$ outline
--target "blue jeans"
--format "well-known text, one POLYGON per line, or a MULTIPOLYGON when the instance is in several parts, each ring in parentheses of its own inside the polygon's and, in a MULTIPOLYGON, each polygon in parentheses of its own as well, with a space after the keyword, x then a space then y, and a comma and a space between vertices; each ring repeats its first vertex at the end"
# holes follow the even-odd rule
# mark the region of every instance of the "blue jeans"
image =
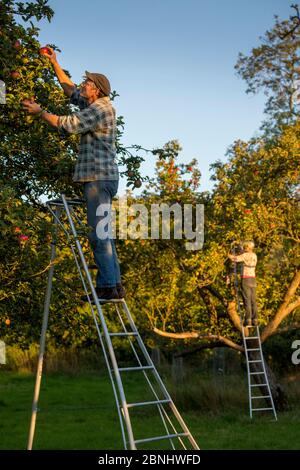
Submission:
POLYGON ((84 195, 87 205, 87 216, 88 224, 92 229, 89 237, 94 255, 94 259, 98 269, 96 284, 97 287, 113 287, 121 283, 119 262, 117 256, 114 240, 109 234, 111 223, 110 219, 105 225, 106 236, 99 236, 99 227, 102 221, 107 221, 107 217, 108 211, 103 209, 111 210, 112 200, 118 189, 118 180, 100 180, 84 183, 84 195), (100 214, 96 215, 97 209, 100 214))

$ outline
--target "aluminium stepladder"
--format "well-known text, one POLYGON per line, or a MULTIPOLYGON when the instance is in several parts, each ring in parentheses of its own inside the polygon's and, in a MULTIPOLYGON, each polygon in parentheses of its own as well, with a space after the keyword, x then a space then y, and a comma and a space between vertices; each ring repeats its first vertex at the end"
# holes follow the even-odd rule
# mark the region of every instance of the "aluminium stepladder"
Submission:
MULTIPOLYGON (((135 450, 153 443, 157 445, 166 445, 170 449, 200 449, 173 402, 147 351, 124 299, 111 301, 100 301, 97 296, 79 238, 76 226, 84 227, 76 213, 76 208, 82 204, 82 200, 69 200, 62 194, 61 199, 48 201, 46 205, 53 217, 56 234, 59 227, 66 237, 68 245, 71 249, 85 293, 88 297, 89 306, 96 328, 113 390, 119 418, 124 447, 126 449, 135 450), (137 437, 133 427, 134 418, 134 410, 151 409, 153 415, 155 411, 162 432, 155 431, 155 435, 151 434, 151 429, 143 429, 143 435, 137 437), (147 391, 141 400, 139 396, 127 401, 124 385, 124 374, 141 374, 147 391), (128 340, 134 365, 127 367, 120 367, 115 353, 113 341, 128 340), (106 307, 114 308, 114 318, 118 319, 119 331, 109 331, 108 327, 106 307), (62 217, 66 217, 67 224, 62 221, 62 217), (90 289, 91 294, 87 294, 90 289)), ((52 242, 50 268, 48 274, 48 281, 44 307, 44 311, 39 354, 28 442, 28 450, 32 449, 35 430, 42 374, 48 321, 55 259, 56 255, 56 243, 55 238, 52 242)))
POLYGON ((249 401, 249 410, 250 418, 253 419, 253 412, 271 412, 274 416, 275 420, 277 420, 277 415, 268 378, 261 343, 259 327, 258 325, 248 326, 243 326, 243 318, 239 294, 237 272, 237 263, 234 261, 234 283, 237 306, 239 314, 245 354, 247 370, 248 393, 249 401))
POLYGON ((253 418, 253 412, 266 411, 273 413, 275 420, 277 420, 277 415, 270 387, 265 365, 262 349, 258 324, 250 327, 242 327, 243 338, 245 353, 247 368, 249 401, 249 409, 250 417, 253 418), (248 334, 246 336, 246 329, 248 334))

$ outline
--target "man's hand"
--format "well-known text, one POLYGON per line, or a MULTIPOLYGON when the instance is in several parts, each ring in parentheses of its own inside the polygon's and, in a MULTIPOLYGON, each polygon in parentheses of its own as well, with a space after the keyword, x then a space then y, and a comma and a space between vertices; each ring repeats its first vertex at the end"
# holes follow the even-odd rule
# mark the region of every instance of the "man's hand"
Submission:
POLYGON ((50 125, 54 127, 58 127, 59 123, 59 116, 52 114, 51 114, 44 110, 36 103, 35 103, 33 99, 24 99, 22 103, 25 111, 32 115, 39 115, 41 119, 50 125))
POLYGON ((47 50, 44 50, 42 56, 43 54, 43 56, 48 58, 52 64, 55 62, 57 62, 56 54, 54 50, 48 46, 47 47, 47 48, 50 52, 50 54, 45 51, 47 50))
POLYGON ((26 99, 22 102, 25 112, 26 110, 29 114, 36 115, 40 113, 41 113, 42 109, 37 103, 35 103, 33 99, 26 99))

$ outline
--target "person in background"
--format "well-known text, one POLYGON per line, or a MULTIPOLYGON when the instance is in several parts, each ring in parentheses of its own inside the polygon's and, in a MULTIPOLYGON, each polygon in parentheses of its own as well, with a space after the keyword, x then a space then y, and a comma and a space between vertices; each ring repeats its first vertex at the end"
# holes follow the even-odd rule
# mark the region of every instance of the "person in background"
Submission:
POLYGON ((241 282, 241 287, 244 305, 246 313, 246 326, 250 327, 258 325, 258 320, 257 315, 258 313, 256 299, 256 272, 255 272, 257 261, 257 256, 254 251, 254 241, 247 241, 243 243, 243 253, 236 255, 232 254, 228 254, 228 258, 233 262, 242 263, 241 282))

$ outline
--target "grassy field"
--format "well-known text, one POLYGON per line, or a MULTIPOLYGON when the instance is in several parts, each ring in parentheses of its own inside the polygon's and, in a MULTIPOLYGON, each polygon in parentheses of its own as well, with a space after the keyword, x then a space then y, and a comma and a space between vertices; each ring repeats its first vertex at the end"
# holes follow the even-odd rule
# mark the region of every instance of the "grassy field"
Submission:
MULTIPOLYGON (((90 372, 85 375, 56 374, 44 375, 40 398, 40 411, 38 415, 34 449, 85 449, 106 450, 123 448, 119 423, 110 384, 106 373, 98 375, 90 372)), ((300 409, 295 408, 287 412, 279 413, 279 419, 277 423, 268 416, 260 416, 251 421, 248 415, 247 402, 244 397, 240 404, 226 407, 226 399, 218 412, 215 408, 207 411, 191 409, 183 400, 183 416, 201 449, 299 449, 300 435, 300 409)), ((30 373, 11 372, 2 370, 0 374, 0 449, 26 449, 35 376, 30 373)), ((135 429, 137 433, 145 428, 156 434, 156 422, 152 415, 144 412, 135 421, 135 429)), ((137 396, 142 393, 139 382, 135 379, 129 385, 137 396)), ((238 392, 235 390, 227 390, 228 394, 238 392)), ((178 407, 180 411, 180 396, 178 395, 178 407)), ((212 386, 212 398, 215 393, 212 386)))

